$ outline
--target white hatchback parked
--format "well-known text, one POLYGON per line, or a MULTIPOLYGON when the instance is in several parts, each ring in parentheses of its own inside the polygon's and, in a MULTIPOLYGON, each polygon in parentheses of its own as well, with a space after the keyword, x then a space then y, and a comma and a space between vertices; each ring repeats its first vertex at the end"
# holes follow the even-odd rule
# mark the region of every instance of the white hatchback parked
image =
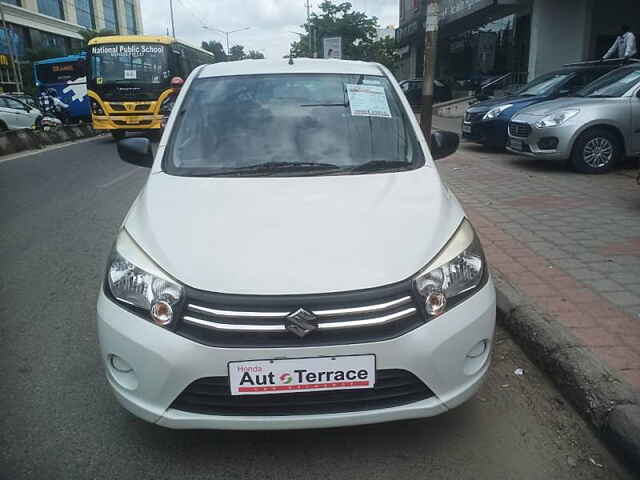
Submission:
POLYGON ((146 183, 125 219, 111 255, 97 307, 99 338, 108 380, 122 405, 146 421, 173 428, 253 429, 291 429, 363 424, 437 415, 461 404, 478 390, 489 369, 495 326, 495 293, 480 242, 457 200, 442 182, 432 160, 452 153, 459 145, 456 134, 434 133, 431 152, 398 84, 388 70, 377 64, 332 60, 224 62, 195 69, 183 88, 154 158, 147 138, 129 138, 118 143, 119 155, 127 162, 152 168, 146 183))
POLYGON ((38 125, 42 117, 42 113, 38 109, 34 108, 19 100, 6 95, 0 95, 0 131, 19 129, 25 129, 32 128, 38 125))

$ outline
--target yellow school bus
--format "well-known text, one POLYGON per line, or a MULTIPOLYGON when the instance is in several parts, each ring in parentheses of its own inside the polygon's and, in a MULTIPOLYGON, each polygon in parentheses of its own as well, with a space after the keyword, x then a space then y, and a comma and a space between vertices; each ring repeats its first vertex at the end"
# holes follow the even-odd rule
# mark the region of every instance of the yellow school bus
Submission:
POLYGON ((87 87, 91 105, 93 127, 97 130, 110 131, 115 139, 123 138, 127 131, 151 130, 161 132, 163 116, 161 111, 163 102, 171 95, 170 81, 174 77, 186 78, 193 69, 202 64, 213 63, 214 57, 208 52, 167 36, 137 36, 109 36, 93 38, 89 43, 87 87))

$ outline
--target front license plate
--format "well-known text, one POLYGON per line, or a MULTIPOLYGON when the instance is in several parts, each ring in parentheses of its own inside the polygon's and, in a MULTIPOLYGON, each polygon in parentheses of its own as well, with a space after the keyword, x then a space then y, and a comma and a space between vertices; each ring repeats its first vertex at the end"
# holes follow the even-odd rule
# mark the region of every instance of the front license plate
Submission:
POLYGON ((126 123, 129 124, 135 124, 139 123, 139 120, 136 118, 128 118, 127 120, 126 118, 126 123))
POLYGON ((510 139, 509 142, 509 147, 513 149, 519 151, 524 151, 524 142, 520 141, 521 140, 510 139))
POLYGON ((324 357, 270 360, 259 360, 232 362, 228 363, 230 390, 232 395, 284 394, 305 391, 319 391, 374 388, 375 382, 375 355, 357 355, 353 356, 324 357))
POLYGON ((464 124, 462 128, 462 132, 465 133, 469 133, 469 135, 472 131, 472 129, 471 125, 468 125, 464 124))

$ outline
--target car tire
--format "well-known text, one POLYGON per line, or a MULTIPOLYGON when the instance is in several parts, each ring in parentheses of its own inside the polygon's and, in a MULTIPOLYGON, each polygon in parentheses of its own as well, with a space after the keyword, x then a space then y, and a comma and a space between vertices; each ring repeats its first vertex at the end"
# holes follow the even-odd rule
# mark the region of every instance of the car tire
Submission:
POLYGON ((115 130, 111 131, 112 138, 117 141, 124 139, 126 136, 126 132, 121 130, 115 130))
POLYGON ((571 159, 571 163, 575 171, 582 173, 593 174, 600 174, 609 172, 619 161, 623 154, 623 149, 619 140, 615 134, 609 130, 604 128, 594 128, 585 132, 579 137, 574 146, 571 159))
POLYGON ((7 132, 9 129, 5 122, 4 121, 0 121, 0 132, 7 132))

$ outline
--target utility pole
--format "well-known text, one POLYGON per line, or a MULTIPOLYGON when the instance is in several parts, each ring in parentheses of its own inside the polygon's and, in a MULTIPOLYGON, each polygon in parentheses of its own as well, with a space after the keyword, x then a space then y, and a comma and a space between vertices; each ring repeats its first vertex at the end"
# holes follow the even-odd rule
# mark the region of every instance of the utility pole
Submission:
POLYGON ((306 4, 305 5, 307 12, 308 37, 309 49, 311 55, 315 52, 313 39, 312 28, 310 21, 310 11, 311 7, 310 0, 306 0, 306 4))
POLYGON ((4 7, 2 6, 2 2, 0 2, 0 14, 3 27, 7 41, 9 53, 11 58, 12 67, 14 76, 14 80, 16 84, 17 90, 21 92, 23 88, 21 80, 21 76, 18 74, 17 65, 17 58, 14 51, 13 46, 12 39, 8 28, 5 20, 4 7))
POLYGON ((421 116, 421 127, 426 140, 430 145, 432 126, 433 103, 435 68, 435 63, 437 51, 437 42, 439 23, 439 5, 438 0, 428 0, 426 16, 425 33, 424 66, 423 75, 422 105, 421 116))
POLYGON ((170 11, 171 21, 172 35, 174 39, 175 37, 175 32, 174 15, 173 4, 173 0, 170 0, 170 11))

